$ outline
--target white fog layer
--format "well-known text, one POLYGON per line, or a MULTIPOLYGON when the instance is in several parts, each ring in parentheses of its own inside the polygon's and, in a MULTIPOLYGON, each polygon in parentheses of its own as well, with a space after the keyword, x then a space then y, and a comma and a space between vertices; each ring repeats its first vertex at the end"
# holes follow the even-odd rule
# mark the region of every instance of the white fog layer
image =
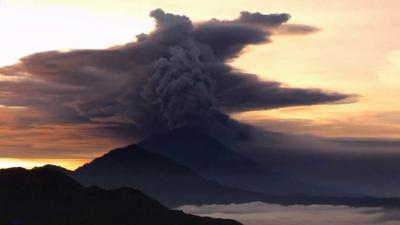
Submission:
POLYGON ((400 210, 391 210, 380 208, 354 208, 346 206, 315 205, 309 206, 296 205, 292 206, 284 206, 259 202, 223 205, 210 205, 196 206, 188 205, 177 208, 191 214, 203 216, 234 219, 246 225, 378 225, 396 225, 400 224, 400 210))

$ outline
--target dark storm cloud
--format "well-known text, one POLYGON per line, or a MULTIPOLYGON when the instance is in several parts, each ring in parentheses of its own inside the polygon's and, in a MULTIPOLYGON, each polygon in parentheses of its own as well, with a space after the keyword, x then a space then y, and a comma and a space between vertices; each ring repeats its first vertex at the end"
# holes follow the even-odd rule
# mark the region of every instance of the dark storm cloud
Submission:
POLYGON ((260 26, 271 27, 278 26, 282 24, 287 22, 290 18, 290 14, 269 14, 267 15, 256 12, 257 13, 251 13, 246 11, 242 11, 240 17, 235 21, 244 23, 262 25, 260 26))
MULTIPOLYGON (((211 20, 199 23, 192 23, 188 17, 170 14, 159 9, 151 12, 150 16, 156 20, 156 28, 152 33, 139 35, 136 42, 103 50, 76 50, 68 52, 49 51, 35 54, 22 58, 19 64, 0 68, 0 74, 19 77, 14 81, 0 81, 0 104, 10 106, 23 106, 50 114, 49 120, 67 123, 94 123, 116 132, 119 128, 124 135, 141 136, 182 126, 202 127, 208 129, 211 125, 213 130, 245 130, 249 128, 233 120, 225 113, 303 105, 330 103, 347 99, 349 95, 327 92, 316 89, 303 89, 283 87, 280 83, 259 80, 256 75, 241 73, 230 66, 224 61, 237 57, 243 48, 249 45, 269 42, 272 34, 281 27, 290 26, 286 23, 291 17, 287 14, 267 14, 242 12, 239 18, 232 20, 211 20)), ((288 32, 298 33, 294 28, 288 32)))

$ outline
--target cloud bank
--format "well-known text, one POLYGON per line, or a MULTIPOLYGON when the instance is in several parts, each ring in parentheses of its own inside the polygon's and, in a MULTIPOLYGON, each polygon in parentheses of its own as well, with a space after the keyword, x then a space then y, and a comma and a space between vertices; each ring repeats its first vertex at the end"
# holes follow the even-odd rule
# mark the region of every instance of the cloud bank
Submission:
POLYGON ((31 110, 45 113, 46 117, 38 119, 27 118, 22 120, 27 124, 67 123, 72 124, 93 124, 114 134, 131 137, 143 137, 153 133, 184 126, 198 127, 200 129, 225 131, 230 130, 246 130, 245 126, 229 117, 229 113, 303 105, 334 103, 349 99, 349 95, 324 91, 317 89, 303 89, 286 87, 278 82, 260 80, 256 75, 244 73, 231 67, 227 62, 239 56, 242 50, 249 45, 269 43, 273 34, 309 34, 319 30, 308 25, 288 24, 289 14, 267 14, 242 12, 238 18, 231 20, 221 20, 213 19, 205 22, 193 23, 187 16, 175 15, 156 9, 149 14, 156 20, 155 30, 149 34, 137 35, 137 41, 103 50, 74 50, 67 52, 54 51, 38 53, 22 58, 18 64, 0 68, 0 74, 14 78, 0 80, 0 105, 26 107, 31 110))
POLYGON ((311 206, 293 205, 295 206, 283 206, 258 202, 240 204, 218 205, 188 206, 182 206, 179 209, 191 214, 221 218, 228 218, 237 220, 247 225, 296 225, 300 224, 311 225, 375 225, 377 224, 384 225, 395 225, 399 223, 400 210, 388 210, 381 208, 355 208, 344 206, 315 205, 311 206))

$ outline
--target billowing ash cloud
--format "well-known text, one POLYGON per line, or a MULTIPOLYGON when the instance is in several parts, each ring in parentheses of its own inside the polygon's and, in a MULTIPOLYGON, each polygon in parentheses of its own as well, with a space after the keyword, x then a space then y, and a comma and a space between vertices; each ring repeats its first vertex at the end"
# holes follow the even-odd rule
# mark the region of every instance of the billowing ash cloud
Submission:
POLYGON ((55 51, 38 53, 25 57, 16 65, 0 68, 0 74, 19 77, 15 81, 5 80, 0 81, 0 104, 10 106, 25 106, 31 109, 47 113, 48 117, 43 123, 54 121, 69 123, 92 123, 125 134, 143 136, 173 128, 187 126, 216 130, 236 130, 245 130, 245 126, 229 118, 227 113, 292 106, 330 103, 348 99, 348 94, 330 93, 316 89, 303 89, 283 87, 280 83, 260 80, 256 75, 239 72, 227 64, 228 60, 238 57, 242 49, 248 45, 270 42, 271 35, 275 33, 304 34, 318 31, 311 26, 287 24, 289 14, 268 14, 242 12, 239 18, 232 20, 220 20, 214 19, 199 23, 192 23, 188 17, 170 14, 159 9, 151 12, 151 16, 156 20, 156 28, 152 33, 139 35, 136 42, 103 50, 76 50, 68 52, 59 52, 55 51))
POLYGON ((215 83, 208 73, 201 68, 200 50, 195 44, 190 42, 185 46, 174 47, 170 49, 170 58, 161 58, 155 64, 155 73, 152 75, 143 89, 142 96, 151 103, 159 105, 161 111, 168 122, 169 127, 172 128, 189 125, 194 122, 201 121, 212 116, 215 105, 214 95, 215 83))

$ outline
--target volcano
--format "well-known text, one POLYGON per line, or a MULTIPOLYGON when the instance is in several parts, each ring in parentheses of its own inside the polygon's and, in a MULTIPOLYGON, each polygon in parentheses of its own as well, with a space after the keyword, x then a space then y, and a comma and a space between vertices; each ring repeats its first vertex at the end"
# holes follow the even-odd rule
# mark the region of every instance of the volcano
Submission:
POLYGON ((217 203, 221 204, 235 202, 243 202, 256 201, 261 199, 262 195, 254 192, 241 190, 224 186, 216 182, 207 180, 188 168, 174 162, 163 156, 148 151, 136 145, 131 145, 126 147, 113 150, 106 154, 79 168, 71 175, 83 184, 88 186, 93 185, 108 189, 112 189, 122 187, 131 187, 139 189, 161 201, 161 202, 170 206, 176 206, 184 204, 210 204, 217 203))
POLYGON ((190 128, 179 128, 167 133, 163 133, 152 136, 142 141, 138 145, 150 151, 167 157, 173 161, 189 168, 205 178, 218 182, 224 185, 246 190, 263 193, 285 195, 303 193, 313 195, 332 194, 330 190, 326 190, 316 185, 306 183, 300 180, 290 177, 284 175, 267 167, 249 159, 225 146, 214 138, 206 134, 190 128))

